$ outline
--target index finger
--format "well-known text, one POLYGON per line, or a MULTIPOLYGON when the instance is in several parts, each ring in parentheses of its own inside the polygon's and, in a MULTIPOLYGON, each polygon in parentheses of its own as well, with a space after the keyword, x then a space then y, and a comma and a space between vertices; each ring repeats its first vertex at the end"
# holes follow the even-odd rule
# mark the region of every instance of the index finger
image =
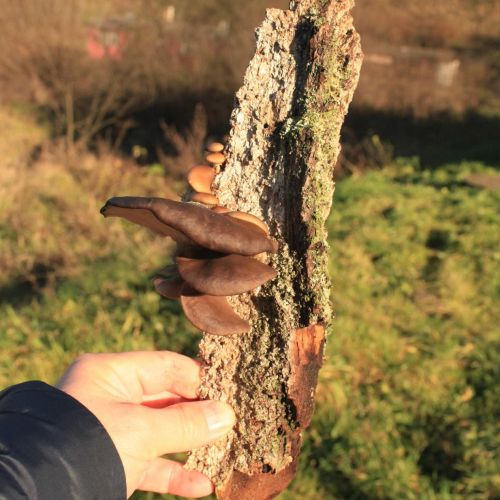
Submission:
POLYGON ((130 353, 130 359, 133 363, 139 383, 141 384, 142 396, 153 395, 167 391, 189 399, 195 399, 197 396, 197 390, 201 382, 200 375, 200 363, 186 356, 177 353, 166 351, 159 351, 155 352, 138 352, 130 353))
POLYGON ((117 384, 124 390, 116 394, 121 399, 138 403, 142 402, 144 396, 160 394, 167 391, 187 399, 197 399, 197 390, 200 384, 200 363, 186 356, 177 353, 166 351, 139 351, 135 352, 104 354, 94 354, 86 357, 88 363, 95 363, 102 375, 106 375, 109 383, 115 376, 117 384))

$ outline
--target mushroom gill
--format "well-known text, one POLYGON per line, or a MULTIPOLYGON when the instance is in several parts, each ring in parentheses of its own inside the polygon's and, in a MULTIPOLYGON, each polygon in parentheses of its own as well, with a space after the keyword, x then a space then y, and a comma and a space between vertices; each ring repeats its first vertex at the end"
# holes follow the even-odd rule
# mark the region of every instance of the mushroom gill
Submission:
POLYGON ((214 258, 196 259, 177 257, 178 272, 184 281, 194 289, 202 293, 215 296, 225 296, 236 295, 253 290, 264 283, 276 277, 276 271, 271 267, 252 258, 238 255, 226 255, 214 258))

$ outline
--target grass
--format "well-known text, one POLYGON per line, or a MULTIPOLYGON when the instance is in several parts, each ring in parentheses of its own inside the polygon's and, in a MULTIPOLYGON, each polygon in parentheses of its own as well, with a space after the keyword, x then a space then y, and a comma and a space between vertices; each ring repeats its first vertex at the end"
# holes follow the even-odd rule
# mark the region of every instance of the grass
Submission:
MULTIPOLYGON (((57 152, 50 154, 45 152, 35 164, 6 163, 0 172, 0 351, 0 387, 28 378, 41 378, 53 383, 68 363, 80 352, 160 348, 166 341, 170 348, 194 353, 196 333, 181 317, 177 306, 163 301, 152 290, 149 280, 152 273, 168 262, 169 244, 116 219, 104 220, 98 210, 110 196, 138 193, 154 196, 174 196, 172 187, 152 169, 138 169, 106 153, 98 157, 85 153, 71 159, 57 152)), ((8 155, 11 151, 2 147, 11 143, 0 143, 0 152, 8 155)))
POLYGON ((500 287, 499 194, 466 187, 461 181, 469 172, 489 170, 480 164, 447 165, 432 171, 419 168, 415 162, 402 161, 393 166, 339 183, 329 224, 332 241, 331 271, 335 285, 334 297, 337 316, 327 349, 327 359, 321 374, 317 396, 318 406, 312 426, 307 433, 300 474, 283 498, 496 498, 500 493, 500 440, 498 436, 500 364, 500 338, 498 334, 500 287))
POLYGON ((48 127, 43 127, 38 124, 34 117, 35 113, 31 106, 19 104, 15 105, 0 105, 0 121, 4 130, 8 130, 9 134, 0 134, 0 150, 2 154, 2 169, 21 166, 29 162, 33 153, 41 142, 49 137, 48 127))
MULTIPOLYGON (((333 211, 328 223, 331 237, 331 267, 336 315, 317 392, 317 412, 305 438, 299 473, 282 500, 315 499, 407 499, 498 498, 500 494, 500 443, 498 425, 500 417, 500 339, 498 334, 500 287, 499 193, 469 187, 463 181, 469 172, 494 172, 482 163, 465 162, 425 169, 415 160, 400 160, 379 170, 339 181, 333 211)), ((53 383, 78 353, 89 351, 120 351, 142 349, 168 349, 195 355, 198 335, 182 316, 177 305, 159 298, 153 291, 148 277, 167 262, 168 248, 165 242, 120 221, 99 218, 98 207, 110 194, 168 194, 169 186, 145 169, 132 168, 105 154, 99 158, 87 155, 68 162, 45 156, 32 167, 2 168, 0 246, 0 387, 28 379, 41 379, 53 383)), ((133 498, 144 500, 160 497, 139 493, 133 498)))

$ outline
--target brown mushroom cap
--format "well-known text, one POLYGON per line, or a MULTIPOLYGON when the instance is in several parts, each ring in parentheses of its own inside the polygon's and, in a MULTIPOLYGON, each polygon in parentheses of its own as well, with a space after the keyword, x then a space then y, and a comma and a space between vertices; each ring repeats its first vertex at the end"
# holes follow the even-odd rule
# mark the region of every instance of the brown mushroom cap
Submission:
POLYGON ((240 220, 246 221, 257 226, 261 230, 267 235, 269 235, 269 230, 266 224, 261 220, 255 216, 251 214, 243 212, 237 211, 227 213, 227 216, 233 217, 240 220))
POLYGON ((226 336, 248 332, 251 329, 249 323, 240 317, 232 310, 225 297, 200 294, 186 284, 182 289, 180 301, 184 312, 188 320, 197 328, 206 333, 215 335, 226 336))
POLYGON ((181 257, 177 257, 178 272, 187 284, 199 292, 215 296, 222 296, 237 295, 252 290, 275 277, 277 273, 273 268, 252 258, 238 255, 227 255, 219 257, 206 259, 193 259, 181 257))
POLYGON ((250 256, 265 252, 275 253, 278 247, 277 242, 250 227, 251 225, 224 215, 215 213, 211 210, 199 205, 157 198, 139 197, 116 197, 107 201, 101 212, 105 216, 119 216, 148 227, 149 226, 135 216, 137 209, 140 213, 149 212, 153 215, 153 220, 174 230, 182 235, 188 242, 216 252, 250 256))
POLYGON ((211 185, 213 181, 215 176, 215 172, 214 168, 209 166, 203 165, 199 165, 190 169, 187 176, 187 180, 190 185, 196 192, 203 193, 212 194, 211 185))
POLYGON ((217 197, 215 195, 206 193, 197 193, 199 192, 192 194, 191 198, 190 196, 191 201, 192 201, 206 205, 211 207, 217 205, 219 201, 217 197))
POLYGON ((211 163, 217 165, 221 165, 225 160, 225 156, 223 153, 217 152, 219 153, 210 153, 206 155, 206 160, 211 163))
POLYGON ((189 243, 190 241, 186 236, 169 225, 166 224, 155 216, 149 209, 143 208, 134 208, 123 206, 114 205, 109 203, 112 200, 108 200, 105 206, 101 208, 100 213, 106 217, 120 217, 134 223, 145 227, 162 236, 169 236, 177 242, 182 242, 189 243))
POLYGON ((207 150, 208 152, 215 153, 219 153, 223 151, 224 149, 224 144, 217 142, 212 142, 212 143, 208 145, 207 150))

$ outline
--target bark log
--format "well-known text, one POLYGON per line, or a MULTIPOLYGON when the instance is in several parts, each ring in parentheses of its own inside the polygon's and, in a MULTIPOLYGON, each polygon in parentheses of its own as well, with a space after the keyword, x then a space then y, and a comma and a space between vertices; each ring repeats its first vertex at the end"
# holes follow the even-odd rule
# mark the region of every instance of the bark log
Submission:
POLYGON ((231 305, 242 317, 251 319, 252 329, 248 334, 226 338, 205 335, 200 346, 200 355, 205 367, 200 397, 229 401, 236 411, 238 423, 228 438, 192 453, 187 466, 203 471, 215 481, 218 498, 234 500, 273 498, 288 485, 295 473, 303 429, 309 424, 313 411, 315 386, 322 361, 325 332, 331 318, 327 236, 325 222, 330 210, 334 187, 333 170, 340 150, 339 139, 342 124, 357 83, 362 59, 359 37, 354 30, 350 13, 354 0, 296 0, 288 11, 269 9, 262 25, 258 28, 256 53, 249 65, 231 117, 231 129, 224 170, 215 178, 215 191, 222 205, 254 214, 265 221, 281 246, 277 255, 261 257, 278 271, 278 277, 255 292, 230 298, 231 305))

